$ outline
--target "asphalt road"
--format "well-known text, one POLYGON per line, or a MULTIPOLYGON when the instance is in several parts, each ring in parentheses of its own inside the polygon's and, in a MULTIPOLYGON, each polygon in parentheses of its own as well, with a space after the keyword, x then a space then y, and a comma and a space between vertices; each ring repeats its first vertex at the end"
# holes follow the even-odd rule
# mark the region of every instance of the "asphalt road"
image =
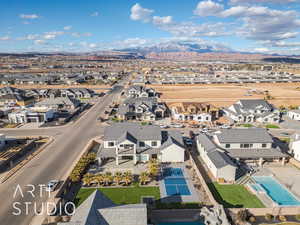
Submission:
POLYGON ((100 113, 103 112, 105 107, 111 103, 114 99, 122 90, 124 86, 116 86, 103 97, 86 113, 74 123, 67 126, 52 128, 22 129, 0 129, 0 133, 6 134, 8 136, 18 136, 45 135, 54 136, 55 140, 37 156, 28 163, 12 177, 4 183, 0 185, 0 225, 28 225, 34 216, 34 210, 38 211, 43 203, 48 199, 45 193, 40 197, 40 191, 36 190, 34 199, 30 193, 24 192, 31 189, 27 184, 33 184, 38 188, 37 184, 47 184, 50 179, 61 179, 70 167, 89 140, 95 137, 103 134, 103 127, 96 120, 100 113), (17 205, 23 212, 19 215, 13 215, 13 213, 18 211, 12 207, 14 202, 20 202, 21 205, 17 205), (17 185, 21 186, 24 196, 19 192, 14 196, 17 185), (31 202, 28 213, 26 211, 25 202, 31 202))

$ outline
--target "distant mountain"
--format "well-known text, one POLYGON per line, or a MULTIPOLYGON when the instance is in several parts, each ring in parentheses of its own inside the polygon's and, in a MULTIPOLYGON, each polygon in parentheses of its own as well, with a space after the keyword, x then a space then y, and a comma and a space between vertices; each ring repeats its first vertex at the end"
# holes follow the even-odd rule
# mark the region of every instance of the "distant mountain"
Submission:
POLYGON ((142 55, 146 55, 150 53, 162 53, 183 52, 194 52, 198 53, 219 52, 232 52, 232 49, 219 45, 212 45, 195 43, 182 41, 180 42, 168 42, 156 44, 149 46, 139 47, 135 47, 119 49, 117 51, 129 52, 133 53, 137 53, 142 55))

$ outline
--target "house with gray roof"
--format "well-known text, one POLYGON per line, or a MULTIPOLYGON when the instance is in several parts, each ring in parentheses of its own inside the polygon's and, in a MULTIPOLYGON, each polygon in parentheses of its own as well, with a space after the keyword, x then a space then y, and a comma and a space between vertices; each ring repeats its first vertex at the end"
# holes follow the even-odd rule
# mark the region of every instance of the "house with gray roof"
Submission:
POLYGON ((98 160, 107 159, 111 158, 115 159, 117 166, 123 160, 133 160, 134 164, 141 162, 146 162, 152 159, 157 159, 162 162, 184 162, 185 158, 185 150, 182 137, 179 131, 163 131, 159 126, 151 125, 143 125, 136 123, 123 122, 125 123, 116 123, 105 129, 104 134, 103 143, 98 152, 98 160))
POLYGON ((229 156, 215 144, 209 136, 205 134, 199 134, 196 139, 197 148, 200 155, 204 162, 205 162, 206 166, 214 177, 218 180, 222 180, 222 179, 228 182, 232 182, 236 180, 236 176, 237 166, 229 156))
POLYGON ((153 97, 157 96, 157 94, 155 90, 151 88, 148 88, 144 86, 140 85, 133 85, 129 87, 128 87, 126 91, 125 92, 125 96, 128 98, 145 97, 153 97))
POLYGON ((197 137, 197 145, 199 153, 205 163, 212 173, 217 179, 222 178, 226 180, 231 181, 237 178, 236 173, 234 166, 237 170, 239 164, 248 163, 255 164, 260 167, 265 162, 279 162, 280 160, 284 163, 287 156, 275 143, 272 136, 268 133, 266 129, 260 128, 236 128, 234 129, 222 129, 216 132, 212 136, 208 136, 201 134, 197 137))
POLYGON ((94 191, 79 207, 75 209, 75 212, 70 221, 65 223, 58 223, 58 225, 122 225, 147 225, 147 208, 146 204, 139 204, 117 205, 115 204, 98 190, 94 191))
POLYGON ((36 107, 39 107, 52 109, 55 111, 62 110, 60 109, 68 110, 72 110, 76 109, 79 105, 80 104, 79 100, 68 97, 49 97, 51 98, 47 98, 35 104, 36 107))
POLYGON ((158 102, 156 97, 140 97, 138 98, 129 98, 124 101, 119 107, 117 112, 117 116, 119 119, 126 120, 133 120, 152 121, 163 118, 167 115, 167 108, 165 104, 160 102, 158 102))
POLYGON ((233 121, 241 123, 251 123, 255 122, 266 123, 279 123, 280 121, 280 114, 279 110, 265 100, 261 99, 243 99, 245 100, 240 100, 231 106, 223 109, 224 114, 232 119, 233 121))

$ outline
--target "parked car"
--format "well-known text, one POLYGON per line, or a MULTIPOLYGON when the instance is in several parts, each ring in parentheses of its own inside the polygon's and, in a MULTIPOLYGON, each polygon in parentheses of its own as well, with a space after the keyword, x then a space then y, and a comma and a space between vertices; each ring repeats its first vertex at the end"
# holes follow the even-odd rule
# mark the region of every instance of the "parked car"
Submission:
POLYGON ((172 124, 171 127, 176 128, 184 128, 184 125, 182 124, 172 124))
POLYGON ((169 126, 164 124, 159 124, 160 128, 165 129, 169 128, 169 126))
POLYGON ((220 127, 220 128, 224 129, 228 129, 231 128, 229 125, 225 124, 220 127))
POLYGON ((59 182, 58 180, 53 180, 49 181, 49 182, 46 187, 46 189, 48 192, 52 192, 55 191, 56 187, 58 186, 59 182))

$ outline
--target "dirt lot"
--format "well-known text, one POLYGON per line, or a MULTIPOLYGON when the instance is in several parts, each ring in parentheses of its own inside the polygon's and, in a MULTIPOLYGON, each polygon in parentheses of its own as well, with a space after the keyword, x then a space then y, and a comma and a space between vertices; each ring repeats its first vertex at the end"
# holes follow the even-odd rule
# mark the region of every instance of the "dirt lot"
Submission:
POLYGON ((150 85, 150 86, 154 88, 161 93, 161 97, 163 101, 167 102, 181 102, 185 101, 204 102, 208 102, 217 106, 228 106, 240 99, 260 99, 265 97, 264 91, 268 91, 270 96, 274 97, 274 99, 269 101, 273 104, 278 107, 281 105, 287 106, 294 105, 300 105, 300 83, 283 83, 281 84, 245 84, 241 85, 235 84, 222 84, 200 85, 150 85), (256 90, 256 93, 251 91, 251 96, 248 96, 250 90, 256 90))

